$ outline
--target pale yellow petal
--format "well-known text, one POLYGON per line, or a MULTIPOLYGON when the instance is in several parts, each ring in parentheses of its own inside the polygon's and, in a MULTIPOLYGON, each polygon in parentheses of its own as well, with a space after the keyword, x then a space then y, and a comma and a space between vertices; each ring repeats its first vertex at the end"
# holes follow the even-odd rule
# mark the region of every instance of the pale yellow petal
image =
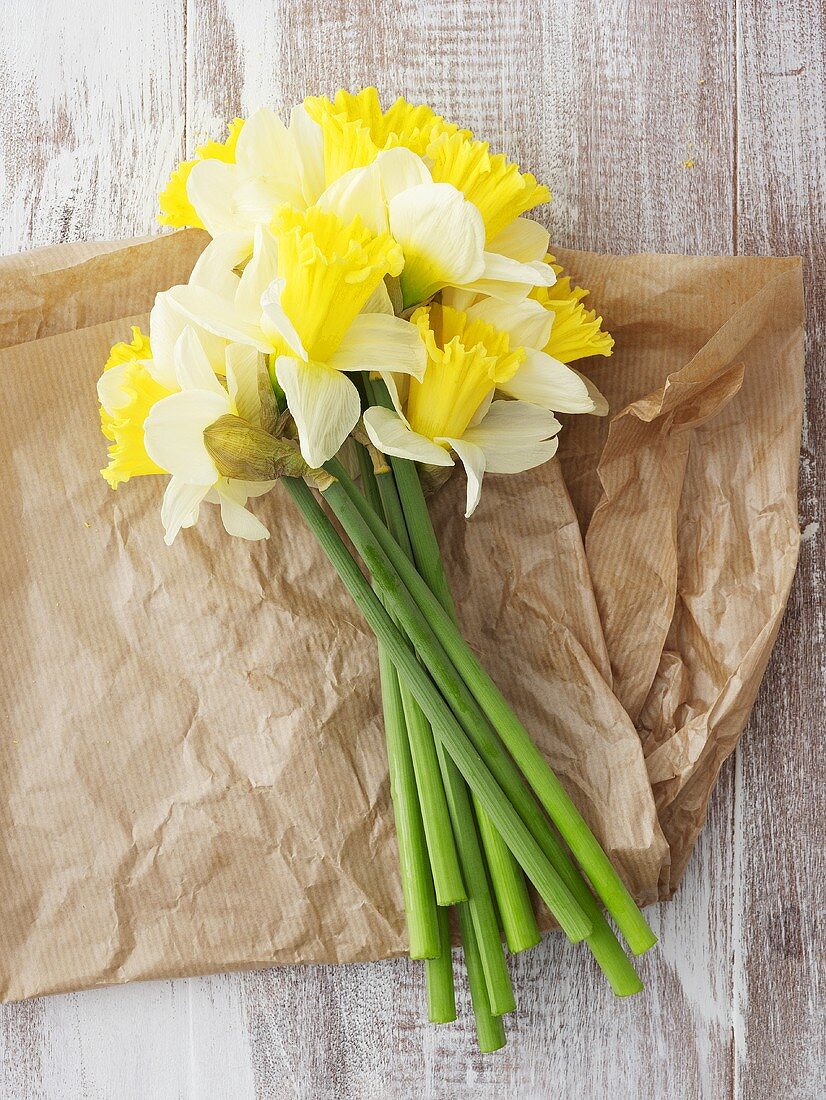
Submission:
POLYGON ((455 465, 447 449, 409 428, 399 415, 382 407, 374 406, 365 410, 363 419, 365 428, 373 445, 384 454, 438 466, 450 466, 455 465))
POLYGON ((301 453, 307 463, 317 469, 336 454, 358 421, 360 414, 360 399, 356 387, 345 375, 319 362, 305 362, 289 356, 280 356, 276 361, 276 377, 286 396, 288 406, 298 430, 301 453))
POLYGON ((405 309, 425 301, 444 286, 452 284, 462 285, 480 278, 484 271, 484 226, 479 212, 454 188, 446 184, 422 184, 407 189, 394 196, 389 204, 390 231, 404 252, 404 266, 400 278, 405 309))

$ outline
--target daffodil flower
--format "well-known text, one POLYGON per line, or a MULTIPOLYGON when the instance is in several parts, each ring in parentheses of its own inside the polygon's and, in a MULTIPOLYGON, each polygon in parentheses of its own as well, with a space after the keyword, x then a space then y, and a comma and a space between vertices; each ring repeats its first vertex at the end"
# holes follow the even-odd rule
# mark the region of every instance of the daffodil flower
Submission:
POLYGON ((229 131, 227 139, 222 142, 212 140, 196 148, 194 157, 179 164, 172 173, 164 189, 159 196, 160 212, 157 219, 160 224, 179 228, 183 227, 206 228, 192 204, 187 193, 188 179, 195 165, 204 160, 214 159, 230 163, 234 163, 237 142, 245 121, 237 117, 228 127, 229 131))
POLYGON ((200 159, 189 170, 186 182, 187 196, 200 222, 214 238, 226 233, 242 234, 247 242, 247 255, 251 250, 256 225, 269 223, 279 206, 285 203, 302 208, 314 202, 324 189, 323 137, 319 126, 300 105, 292 110, 289 127, 271 110, 262 107, 248 119, 238 135, 232 161, 212 157, 200 159))
POLYGON ((246 482, 221 476, 205 445, 204 432, 212 424, 227 414, 238 416, 256 425, 260 423, 261 407, 258 393, 259 353, 250 346, 232 344, 227 347, 225 362, 226 388, 219 380, 194 330, 187 325, 176 343, 175 352, 178 390, 153 404, 143 426, 146 453, 158 469, 171 474, 164 496, 161 512, 167 546, 171 545, 180 530, 197 522, 201 505, 205 500, 220 504, 222 521, 228 533, 251 541, 270 537, 267 528, 245 508, 248 498, 264 494, 272 488, 274 482, 246 482))
POLYGON ((313 207, 304 212, 284 207, 277 220, 277 239, 260 225, 256 230, 253 255, 240 278, 218 264, 213 289, 203 284, 175 287, 168 294, 175 307, 209 332, 229 340, 248 344, 271 357, 277 382, 284 391, 298 430, 302 456, 315 469, 337 452, 360 418, 359 392, 345 374, 367 370, 396 371, 421 377, 425 367, 425 353, 416 328, 387 312, 383 276, 399 274, 403 262, 400 249, 388 234, 373 235, 357 219, 347 226, 336 214, 313 207))
POLYGON ((523 358, 518 368, 511 377, 497 384, 497 389, 501 394, 539 405, 553 412, 605 415, 608 410, 607 403, 593 384, 579 373, 543 350, 549 343, 555 316, 554 312, 545 308, 536 300, 528 298, 518 303, 507 303, 491 298, 484 298, 467 307, 467 318, 483 321, 508 334, 511 346, 522 348, 523 358))
POLYGON ((217 374, 224 374, 225 353, 229 340, 215 335, 196 323, 176 307, 168 292, 161 292, 156 297, 150 316, 150 336, 152 355, 145 363, 147 371, 158 384, 171 391, 178 390, 175 350, 178 340, 186 327, 193 328, 206 355, 217 374))
POLYGON ((422 382, 411 378, 403 407, 400 390, 395 390, 396 411, 373 406, 364 412, 364 424, 372 443, 384 453, 436 466, 454 466, 454 453, 464 465, 468 477, 466 515, 470 516, 478 505, 484 473, 512 473, 530 469, 549 460, 556 453, 560 422, 546 409, 520 400, 494 400, 495 391, 510 383, 525 358, 521 348, 511 349, 509 336, 482 320, 444 306, 434 305, 417 310, 411 321, 420 329, 429 360, 422 382))
POLYGON ((148 367, 152 354, 150 342, 137 327, 132 328, 133 339, 131 343, 119 343, 114 346, 97 385, 103 435, 111 441, 108 466, 100 472, 113 490, 134 476, 163 473, 162 469, 149 457, 144 446, 143 425, 153 405, 173 391, 157 381, 148 367))
MULTIPOLYGON (((470 137, 469 131, 460 131, 456 125, 447 121, 426 104, 412 104, 400 96, 386 111, 382 108, 377 88, 367 86, 356 94, 340 89, 332 100, 322 96, 305 98, 304 106, 310 116, 324 128, 332 121, 350 129, 336 142, 325 143, 325 155, 337 164, 339 147, 345 140, 350 142, 349 156, 344 160, 347 168, 356 167, 359 148, 363 157, 374 156, 378 151, 398 147, 406 148, 423 157, 433 140, 441 135, 459 133, 470 137)), ((331 172, 331 180, 338 177, 331 172)), ((363 159, 360 166, 369 161, 363 159)))
POLYGON ((344 219, 358 216, 377 232, 388 231, 401 247, 405 263, 400 277, 401 307, 405 310, 426 301, 445 286, 464 288, 469 296, 484 292, 513 302, 524 299, 535 285, 552 286, 557 276, 550 266, 541 262, 548 245, 548 234, 535 223, 520 218, 518 228, 503 232, 485 247, 486 233, 482 212, 449 182, 435 182, 425 162, 407 148, 399 147, 375 153, 375 159, 365 167, 351 169, 329 186, 319 200, 319 206, 337 211, 344 219))
MULTIPOLYGON (((113 488, 135 476, 162 472, 146 453, 143 438, 143 423, 153 404, 179 389, 175 361, 175 346, 188 322, 186 316, 174 307, 166 291, 157 295, 150 316, 150 333, 148 338, 134 328, 132 344, 116 344, 97 386, 101 410, 101 422, 104 435, 113 442, 109 452, 109 464, 101 473, 113 488)), ((215 372, 223 375, 225 352, 228 341, 196 327, 198 339, 215 372)), ((212 246, 208 246, 196 265, 191 278, 197 283, 207 276, 209 267, 214 265, 212 246)))
POLYGON ((571 277, 562 274, 562 268, 557 264, 554 256, 546 255, 545 260, 557 274, 557 281, 551 288, 536 286, 530 296, 555 315, 549 341, 544 350, 567 365, 586 356, 611 356, 614 343, 613 337, 602 328, 602 318, 593 310, 587 310, 581 302, 590 294, 586 289, 572 285, 571 277))
POLYGON ((432 164, 433 180, 450 183, 458 189, 479 209, 484 221, 487 241, 493 240, 509 226, 516 218, 539 205, 549 201, 551 197, 548 188, 540 184, 531 173, 522 173, 516 164, 507 160, 503 154, 490 154, 488 143, 475 140, 472 136, 460 132, 439 134, 428 146, 427 155, 432 164))

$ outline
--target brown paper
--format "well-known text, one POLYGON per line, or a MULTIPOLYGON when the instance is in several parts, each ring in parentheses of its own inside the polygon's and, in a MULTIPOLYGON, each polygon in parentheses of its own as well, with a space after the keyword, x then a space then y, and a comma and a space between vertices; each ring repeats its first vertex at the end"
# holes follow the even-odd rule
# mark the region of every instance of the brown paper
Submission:
MULTIPOLYGON (((59 247, 0 262, 0 370, 5 392, 0 414, 2 587, 0 699, 0 995, 5 1000, 114 982, 295 962, 369 960, 404 952, 405 939, 372 637, 280 488, 256 504, 273 537, 250 545, 227 537, 212 510, 168 550, 161 541, 159 480, 140 478, 112 494, 97 472, 105 459, 93 385, 108 350, 149 307, 156 291, 186 278, 204 241, 200 234, 182 233, 135 244, 59 247)), ((441 490, 432 504, 464 630, 643 903, 671 894, 703 821, 715 774, 744 727, 785 605, 797 552, 796 479, 802 392, 802 295, 798 260, 565 255, 562 260, 587 287, 618 341, 614 358, 585 364, 613 405, 611 422, 569 417, 560 461, 517 477, 486 479, 481 507, 469 523, 462 518, 460 477, 441 490)))

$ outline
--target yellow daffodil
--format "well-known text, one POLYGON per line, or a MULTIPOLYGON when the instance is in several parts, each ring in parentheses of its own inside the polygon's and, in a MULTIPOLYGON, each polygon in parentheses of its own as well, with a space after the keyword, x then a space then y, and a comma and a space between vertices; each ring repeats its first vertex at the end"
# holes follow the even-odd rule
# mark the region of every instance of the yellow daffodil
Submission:
POLYGON ((131 343, 119 343, 113 347, 97 387, 100 404, 102 434, 111 441, 108 466, 100 472, 114 490, 133 476, 162 473, 162 469, 149 457, 144 446, 143 425, 153 405, 171 392, 155 380, 147 367, 147 360, 152 359, 149 341, 136 326, 132 328, 133 339, 131 343))
MULTIPOLYGON (((595 310, 586 310, 581 301, 590 293, 583 288, 573 286, 570 276, 562 276, 551 288, 536 287, 530 296, 555 315, 545 352, 566 364, 583 358, 596 355, 611 356, 614 343, 613 337, 602 329, 602 317, 597 317, 595 310)), ((549 254, 545 259, 559 277, 563 270, 549 254)))
MULTIPOLYGON (((102 432, 112 443, 109 452, 109 465, 101 472, 113 489, 133 476, 163 472, 149 457, 144 447, 143 424, 151 408, 157 401, 179 389, 175 361, 175 346, 187 323, 186 317, 175 309, 165 292, 157 295, 150 317, 150 338, 133 328, 133 342, 115 344, 97 386, 101 409, 102 432)), ((199 340, 215 370, 222 374, 227 341, 199 329, 199 340)), ((208 252, 202 256, 192 273, 196 283, 210 263, 208 252)))
POLYGON ((488 143, 477 141, 460 133, 448 134, 442 133, 428 145, 427 154, 432 163, 432 176, 435 181, 451 184, 463 193, 479 210, 484 222, 487 241, 492 240, 519 216, 550 199, 550 192, 529 173, 521 173, 517 164, 508 161, 503 154, 490 155, 488 143))
POLYGON ((254 113, 239 130, 231 156, 205 156, 188 163, 184 176, 187 200, 197 218, 197 223, 215 237, 225 233, 240 235, 247 241, 247 256, 251 250, 255 225, 269 223, 280 206, 285 203, 300 207, 313 203, 324 189, 323 147, 321 129, 300 106, 293 110, 287 127, 273 111, 263 108, 254 113))
POLYGON ((221 239, 215 240, 212 282, 175 287, 168 293, 176 309, 216 336, 250 345, 272 357, 274 374, 284 393, 298 429, 302 456, 315 469, 337 452, 360 417, 359 393, 345 374, 365 370, 394 371, 421 376, 426 357, 416 329, 387 311, 384 275, 398 276, 402 265, 402 251, 388 234, 371 234, 357 218, 348 225, 331 212, 314 207, 304 211, 284 208, 276 221, 277 238, 260 225, 256 231, 253 255, 240 278, 220 260, 227 247, 221 239))
POLYGON ((351 169, 330 186, 318 201, 321 206, 336 210, 342 217, 359 216, 376 231, 386 229, 403 249, 404 267, 400 277, 402 308, 406 310, 429 299, 445 286, 465 287, 469 294, 487 293, 509 300, 522 300, 536 284, 551 285, 556 278, 551 266, 540 262, 547 248, 548 235, 540 226, 521 218, 518 230, 505 232, 486 249, 484 224, 480 211, 451 184, 434 182, 424 161, 406 148, 394 148, 380 153, 367 167, 351 169))
POLYGON ((437 136, 457 133, 459 129, 424 104, 414 105, 400 97, 385 112, 382 108, 376 87, 368 87, 355 94, 340 89, 332 101, 326 97, 309 97, 303 102, 308 114, 321 126, 324 133, 324 156, 328 184, 332 183, 348 170, 370 164, 381 151, 398 147, 407 148, 420 157, 425 155, 430 144, 437 136))
POLYGON ((245 508, 248 498, 268 492, 275 482, 246 482, 221 476, 205 445, 204 431, 224 415, 236 415, 257 426, 262 418, 258 384, 260 366, 260 354, 252 347, 232 343, 226 348, 224 369, 226 386, 219 380, 193 328, 186 327, 177 341, 175 350, 178 390, 153 404, 143 426, 146 453, 159 469, 171 474, 164 497, 161 514, 167 544, 171 545, 180 530, 196 523, 204 500, 220 504, 222 521, 228 533, 251 541, 270 537, 267 528, 245 508))
POLYGON ((512 349, 508 334, 483 321, 445 306, 434 305, 417 310, 411 321, 420 329, 427 352, 427 368, 421 382, 411 380, 403 405, 395 388, 396 411, 373 406, 364 412, 364 425, 373 444, 384 453, 438 466, 453 466, 455 453, 466 468, 468 480, 466 514, 469 518, 478 504, 484 472, 507 473, 530 469, 550 459, 557 449, 556 434, 562 426, 548 410, 520 400, 493 400, 495 391, 509 384, 525 358, 521 348, 512 349))
POLYGON ((171 175, 164 190, 160 193, 159 202, 161 212, 158 216, 158 223, 178 228, 183 227, 206 228, 190 200, 187 189, 188 181, 195 165, 206 160, 215 160, 228 163, 234 162, 237 142, 244 123, 243 119, 237 118, 229 126, 229 134, 225 142, 210 141, 197 148, 193 159, 181 162, 171 175))
MULTIPOLYGON (((497 384, 497 390, 502 394, 536 404, 553 412, 603 414, 608 412, 607 404, 597 388, 580 374, 544 350, 551 342, 552 328, 556 323, 554 311, 545 308, 532 297, 517 303, 507 303, 491 298, 480 298, 466 309, 469 319, 483 321, 508 334, 511 346, 521 349, 522 361, 513 375, 497 384)), ((451 296, 447 291, 443 299, 450 304, 451 296)))
POLYGON ((152 354, 151 345, 149 337, 143 333, 139 327, 131 326, 132 342, 119 342, 112 346, 108 359, 104 366, 104 371, 108 371, 114 367, 130 361, 151 359, 152 354))

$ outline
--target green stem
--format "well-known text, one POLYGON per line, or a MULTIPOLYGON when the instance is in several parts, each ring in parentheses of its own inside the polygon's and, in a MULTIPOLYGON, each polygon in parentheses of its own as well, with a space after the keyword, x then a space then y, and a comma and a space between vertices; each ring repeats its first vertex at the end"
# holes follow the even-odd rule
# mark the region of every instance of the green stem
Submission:
POLYGON ((430 724, 409 689, 402 684, 402 701, 418 791, 421 804, 428 849, 438 904, 444 906, 467 900, 467 892, 460 865, 433 734, 430 724))
MULTIPOLYGON (((491 818, 495 826, 570 938, 576 942, 589 934, 590 924, 528 830, 459 724, 411 645, 389 616, 330 521, 303 481, 285 477, 284 484, 373 631, 384 644, 400 675, 408 684, 439 738, 491 818)), ((406 589, 395 574, 384 567, 381 556, 369 551, 362 556, 388 601, 392 598, 395 608, 405 607, 407 618, 416 623, 415 633, 427 660, 430 641, 426 626, 406 589)), ((349 505, 348 519, 358 513, 345 494, 344 499, 349 505)))
POLYGON ((357 445, 356 449, 358 458, 362 491, 366 500, 376 515, 382 516, 382 504, 377 483, 370 456, 364 446, 357 445))
MULTIPOLYGON (((487 982, 490 1010, 496 1016, 514 1010, 515 1002, 500 939, 495 907, 476 829, 476 822, 467 789, 454 763, 440 746, 436 746, 438 761, 457 846, 459 851, 464 879, 468 890, 468 907, 473 921, 477 944, 487 982)), ((403 514, 392 473, 375 476, 388 528, 407 554, 412 555, 403 514)), ((429 744, 433 744, 431 731, 428 724, 429 744)))
POLYGON ((449 916, 449 909, 438 906, 437 913, 439 932, 439 954, 434 958, 425 960, 425 968, 428 1003, 428 1019, 434 1023, 448 1023, 456 1020, 456 1010, 449 916))
MULTIPOLYGON (((437 901, 441 907, 468 899, 458 855, 446 797, 442 773, 430 724, 407 686, 401 684, 401 698, 416 780, 437 901)), ((378 483, 381 479, 376 477, 364 448, 359 447, 360 465, 365 498, 370 501, 376 514, 392 517, 393 529, 397 533, 400 516, 389 511, 378 483)))
POLYGON ((392 801, 394 809, 401 873, 401 879, 410 944, 410 957, 414 959, 435 958, 440 952, 440 939, 436 903, 416 790, 412 761, 407 740, 397 672, 384 647, 379 645, 379 662, 392 801))
MULTIPOLYGON (((437 917, 439 940, 439 952, 437 956, 425 960, 425 974, 428 1002, 428 1013, 430 1021, 436 1023, 447 1023, 456 1020, 454 979, 451 948, 449 910, 439 905, 437 909, 437 917)), ((370 457, 364 447, 358 445, 357 449, 363 494, 377 515, 381 511, 382 505, 370 457)), ((417 769, 412 744, 417 741, 416 736, 410 737, 407 705, 408 699, 426 724, 426 719, 406 688, 401 693, 402 704, 408 724, 408 739, 411 744, 411 753, 421 807, 422 799, 420 781, 421 766, 417 769)), ((439 901, 439 886, 434 872, 434 887, 439 901)), ((428 834, 427 822, 422 819, 426 838, 428 834)), ((433 767, 438 768, 433 746, 433 767)), ((427 732, 432 746, 432 732, 428 726, 427 732)), ((455 854, 452 834, 449 843, 455 854)), ((442 788, 441 800, 447 810, 442 788)), ((465 899, 463 889, 461 901, 465 899)), ((429 851, 432 842, 428 841, 429 851)))
POLYGON ((359 513, 360 522, 352 521, 348 534, 365 560, 360 542, 375 559, 377 549, 381 551, 397 582, 401 580, 425 617, 430 629, 447 652, 456 670, 497 732, 581 865, 601 899, 615 919, 634 953, 639 954, 654 945, 656 938, 621 879, 559 780, 474 654, 437 598, 381 522, 377 522, 346 494, 347 474, 324 493, 340 520, 345 523, 331 497, 338 501, 343 494, 359 513))
POLYGON ((476 812, 480 835, 485 852, 504 934, 510 951, 516 953, 530 949, 540 942, 541 937, 532 906, 525 879, 518 865, 482 807, 477 805, 476 812))
POLYGON ((515 1000, 500 937, 496 911, 491 893, 467 787, 459 771, 440 743, 437 747, 445 784, 445 791, 452 818, 462 866, 468 886, 468 901, 462 905, 469 912, 473 925, 474 935, 484 974, 490 1011, 497 1017, 515 1010, 515 1000))
POLYGON ((501 1017, 492 1014, 480 955, 472 920, 465 904, 459 906, 460 935, 462 939, 472 1005, 476 1024, 478 1045, 482 1053, 490 1053, 503 1047, 507 1043, 501 1017))
MULTIPOLYGON (((605 918, 590 889, 538 805, 526 787, 521 775, 471 696, 470 703, 476 708, 474 721, 466 725, 466 729, 505 792, 540 846, 584 911, 592 926, 592 932, 587 938, 588 945, 617 996, 628 996, 640 991, 642 983, 605 918)), ((331 469, 358 508, 362 498, 339 463, 331 463, 331 469)), ((423 497, 421 502, 425 508, 425 522, 430 523, 423 497)))
MULTIPOLYGON (((439 547, 424 499, 415 465, 405 460, 391 459, 392 472, 371 478, 378 485, 386 516, 393 518, 387 525, 399 545, 416 565, 421 575, 447 612, 457 622, 455 606, 444 571, 439 547)), ((523 875, 518 865, 478 803, 475 807, 481 842, 486 855, 489 872, 508 946, 513 953, 536 945, 541 938, 523 875)), ((372 382, 365 376, 364 384, 366 392, 374 402, 379 402, 381 390, 388 394, 382 382, 372 382)), ((475 724, 486 724, 486 718, 478 712, 475 724)))

